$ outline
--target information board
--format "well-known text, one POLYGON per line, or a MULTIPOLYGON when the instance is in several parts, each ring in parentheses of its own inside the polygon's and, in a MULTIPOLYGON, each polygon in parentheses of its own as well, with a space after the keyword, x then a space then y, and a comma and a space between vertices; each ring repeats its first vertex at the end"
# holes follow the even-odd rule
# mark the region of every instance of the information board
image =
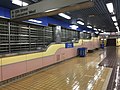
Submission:
POLYGON ((86 2, 91 0, 43 0, 37 3, 33 4, 23 7, 17 9, 11 10, 11 18, 13 19, 27 16, 32 15, 34 15, 40 13, 47 12, 60 9, 61 8, 63 8, 71 5, 75 5, 76 4, 86 2))
POLYGON ((74 46, 74 44, 72 43, 65 43, 65 48, 73 48, 74 46))

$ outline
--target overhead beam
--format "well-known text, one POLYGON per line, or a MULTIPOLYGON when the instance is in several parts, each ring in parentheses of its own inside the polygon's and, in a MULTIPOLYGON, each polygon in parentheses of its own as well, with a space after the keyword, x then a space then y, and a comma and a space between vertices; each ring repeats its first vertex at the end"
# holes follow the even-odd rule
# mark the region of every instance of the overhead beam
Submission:
MULTIPOLYGON (((45 9, 41 11, 42 10, 37 11, 37 8, 33 7, 35 8, 31 10, 28 8, 31 6, 24 7, 17 9, 11 11, 12 20, 19 21, 24 21, 29 19, 38 18, 45 16, 50 16, 55 15, 59 13, 62 13, 70 11, 78 10, 92 7, 94 6, 94 3, 91 1, 87 0, 70 0, 70 3, 69 4, 65 4, 61 6, 62 2, 60 5, 57 3, 59 6, 53 6, 52 9, 45 9), (47 10, 51 10, 54 9, 53 11, 49 11, 47 10), (76 1, 76 3, 71 3, 74 1, 75 2, 76 1), (57 7, 62 7, 60 8, 55 8, 57 7)), ((68 2, 68 0, 62 0, 60 1, 64 1, 68 2)), ((55 1, 59 1, 61 0, 57 0, 55 1)))

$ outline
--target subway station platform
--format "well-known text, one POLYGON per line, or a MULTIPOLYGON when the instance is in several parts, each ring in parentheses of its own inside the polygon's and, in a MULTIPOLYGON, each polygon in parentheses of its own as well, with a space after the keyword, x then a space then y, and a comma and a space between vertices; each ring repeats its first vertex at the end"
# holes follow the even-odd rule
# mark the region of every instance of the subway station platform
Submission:
POLYGON ((86 57, 82 58, 80 57, 76 57, 65 61, 48 67, 43 69, 38 72, 26 77, 16 81, 0 87, 0 90, 119 90, 119 78, 118 80, 119 72, 119 60, 120 48, 118 47, 109 47, 102 50, 98 50, 92 53, 88 53, 86 57))
POLYGON ((120 0, 0 0, 0 90, 120 90, 120 36, 120 0))

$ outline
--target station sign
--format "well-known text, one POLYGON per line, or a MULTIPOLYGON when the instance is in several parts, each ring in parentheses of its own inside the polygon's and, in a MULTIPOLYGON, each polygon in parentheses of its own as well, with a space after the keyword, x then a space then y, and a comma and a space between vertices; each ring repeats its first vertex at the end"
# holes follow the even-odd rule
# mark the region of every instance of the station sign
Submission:
POLYGON ((42 13, 49 12, 63 8, 69 6, 81 3, 86 2, 91 0, 44 0, 42 1, 41 1, 37 3, 33 4, 23 7, 17 9, 11 10, 11 17, 12 19, 19 18, 31 15, 39 14, 42 13))

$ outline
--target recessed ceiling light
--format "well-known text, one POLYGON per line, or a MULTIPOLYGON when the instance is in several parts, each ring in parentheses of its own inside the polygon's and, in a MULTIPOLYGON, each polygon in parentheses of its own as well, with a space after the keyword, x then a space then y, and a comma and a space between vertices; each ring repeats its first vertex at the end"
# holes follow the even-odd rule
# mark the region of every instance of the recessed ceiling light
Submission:
POLYGON ((33 19, 29 19, 28 21, 36 23, 42 23, 42 21, 40 21, 33 19))
POLYGON ((85 24, 83 22, 79 20, 80 21, 77 21, 78 24, 83 25, 85 24))
POLYGON ((98 31, 101 31, 101 29, 98 29, 98 31))
POLYGON ((17 5, 20 6, 27 6, 29 4, 25 2, 24 2, 21 0, 12 0, 12 3, 17 5))
POLYGON ((107 3, 106 5, 108 9, 108 10, 110 13, 114 13, 113 3, 107 3))
POLYGON ((21 3, 24 5, 22 6, 27 6, 29 4, 25 2, 21 3))
POLYGON ((86 27, 91 28, 93 27, 89 25, 86 27))
POLYGON ((118 26, 118 23, 116 22, 113 24, 116 26, 118 26))
POLYGON ((59 13, 58 15, 62 17, 67 19, 71 19, 71 17, 63 13, 59 13))
POLYGON ((83 30, 83 32, 86 32, 86 30, 83 30))
POLYGON ((105 32, 103 30, 100 32, 105 32))
POLYGON ((89 30, 87 33, 91 33, 89 30))
POLYGON ((20 0, 12 0, 12 3, 18 5, 18 6, 22 6, 22 1, 20 0))
POLYGON ((59 8, 55 8, 55 9, 46 10, 45 12, 49 12, 57 10, 59 8))
POLYGON ((72 29, 76 29, 75 30, 79 27, 76 25, 70 25, 71 30, 72 29))
POLYGON ((119 33, 119 27, 117 26, 116 28, 119 33))
POLYGON ((94 28, 94 30, 97 30, 97 28, 94 28))
POLYGON ((99 34, 99 32, 97 31, 94 33, 99 34))
POLYGON ((116 16, 112 16, 112 20, 115 21, 117 21, 116 16))

